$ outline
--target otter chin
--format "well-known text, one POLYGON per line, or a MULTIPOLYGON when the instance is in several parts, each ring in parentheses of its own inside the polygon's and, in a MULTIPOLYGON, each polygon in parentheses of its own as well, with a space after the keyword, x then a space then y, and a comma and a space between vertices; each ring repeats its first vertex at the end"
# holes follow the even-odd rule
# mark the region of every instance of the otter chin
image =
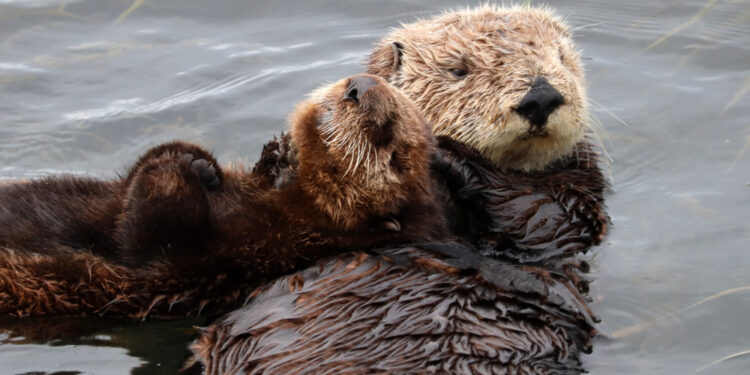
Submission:
POLYGON ((239 305, 248 293, 263 282, 310 265, 316 260, 349 250, 446 238, 445 217, 429 164, 436 147, 430 128, 412 102, 378 76, 357 75, 317 90, 310 99, 299 105, 290 118, 290 132, 286 138, 288 172, 282 180, 272 174, 273 154, 266 151, 250 173, 244 168, 221 168, 211 154, 194 144, 175 142, 157 146, 142 156, 122 179, 110 180, 60 176, 0 187, 0 298, 0 315, 84 315, 177 317, 202 313, 217 315, 239 305))
POLYGON ((526 172, 543 170, 551 164, 570 155, 586 135, 589 123, 583 67, 569 27, 550 8, 502 7, 487 5, 478 8, 447 12, 436 17, 407 24, 393 30, 378 43, 369 58, 367 71, 385 78, 417 103, 425 117, 432 123, 435 134, 447 136, 471 146, 500 169, 526 172))

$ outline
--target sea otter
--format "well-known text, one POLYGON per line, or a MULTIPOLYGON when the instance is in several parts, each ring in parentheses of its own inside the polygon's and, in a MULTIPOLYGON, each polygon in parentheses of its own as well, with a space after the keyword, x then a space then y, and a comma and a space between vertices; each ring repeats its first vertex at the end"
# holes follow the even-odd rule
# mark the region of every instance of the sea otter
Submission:
POLYGON ((289 147, 294 151, 293 178, 280 185, 258 164, 253 172, 237 169, 221 169, 212 155, 197 146, 178 142, 159 146, 145 153, 125 177, 110 182, 76 177, 54 177, 0 187, 0 314, 21 316, 105 314, 109 316, 178 317, 202 312, 219 314, 237 305, 261 282, 311 264, 314 260, 350 249, 444 238, 446 232, 439 192, 435 190, 430 163, 436 144, 429 127, 411 102, 382 79, 371 75, 356 75, 316 91, 309 100, 298 106, 290 119, 289 147))
POLYGON ((201 332, 192 349, 201 362, 189 369, 209 375, 232 374, 571 374, 581 372, 580 353, 590 351, 594 322, 585 300, 564 275, 538 267, 513 264, 490 259, 456 243, 425 243, 412 246, 387 248, 373 253, 354 252, 328 259, 304 271, 280 279, 256 291, 248 305, 225 316, 201 332))
POLYGON ((444 135, 475 148, 498 168, 525 172, 545 170, 552 163, 571 154, 576 145, 583 140, 589 124, 583 67, 568 26, 549 8, 511 7, 506 8, 487 5, 473 9, 445 13, 436 17, 404 25, 392 31, 378 42, 368 60, 367 71, 385 78, 415 101, 434 128, 435 135, 444 135))
MULTIPOLYGON (((401 26, 379 41, 369 59, 368 72, 382 76, 416 102, 439 136, 439 152, 432 165, 451 194, 447 204, 451 228, 470 248, 455 243, 419 244, 409 248, 388 248, 371 255, 354 255, 326 262, 256 291, 250 303, 202 331, 192 349, 207 374, 242 373, 469 373, 576 374, 582 372, 580 353, 591 351, 590 341, 596 334, 586 299, 588 265, 572 257, 601 242, 608 229, 603 197, 606 186, 594 148, 587 143, 588 122, 583 70, 568 28, 549 8, 483 6, 475 9, 448 12, 437 17, 401 26), (443 266, 447 257, 454 266, 443 266)), ((284 175, 285 155, 274 151, 274 175, 284 175)), ((284 139, 272 141, 270 149, 283 150, 284 139)))
POLYGON ((385 78, 415 101, 432 125, 435 134, 445 139, 441 144, 451 144, 449 162, 459 174, 477 182, 469 185, 479 193, 459 204, 470 207, 484 206, 491 215, 471 221, 465 228, 475 239, 482 239, 482 246, 516 248, 510 255, 520 261, 534 262, 586 250, 602 241, 608 229, 608 219, 603 208, 603 193, 607 185, 598 165, 599 157, 585 137, 592 133, 588 114, 583 66, 569 27, 549 8, 486 6, 471 9, 447 12, 439 16, 405 25, 392 31, 378 42, 368 60, 367 71, 385 78), (556 226, 565 221, 570 230, 561 232, 556 226), (465 150, 474 155, 465 159, 465 150), (482 173, 470 173, 478 167, 482 173), (508 186, 508 178, 516 181, 508 186))

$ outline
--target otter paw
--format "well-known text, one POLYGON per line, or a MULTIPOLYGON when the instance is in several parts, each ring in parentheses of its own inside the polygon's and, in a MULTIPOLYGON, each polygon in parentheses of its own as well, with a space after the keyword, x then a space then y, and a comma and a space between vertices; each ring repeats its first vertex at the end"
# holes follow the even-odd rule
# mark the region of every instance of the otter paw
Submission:
POLYGON ((195 159, 193 154, 186 153, 180 156, 181 161, 188 163, 192 169, 197 175, 202 185, 209 190, 213 190, 219 187, 221 181, 216 167, 209 161, 205 159, 195 159))

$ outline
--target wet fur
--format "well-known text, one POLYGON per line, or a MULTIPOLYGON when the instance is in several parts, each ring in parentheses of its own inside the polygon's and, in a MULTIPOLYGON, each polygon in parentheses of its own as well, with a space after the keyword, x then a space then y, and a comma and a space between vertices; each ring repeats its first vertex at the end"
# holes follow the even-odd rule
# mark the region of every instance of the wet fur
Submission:
MULTIPOLYGON (((596 319, 588 307, 589 264, 574 257, 600 243, 607 232, 608 220, 603 204, 605 185, 595 152, 583 143, 577 150, 544 171, 532 173, 503 173, 471 147, 446 137, 438 137, 439 150, 431 163, 442 189, 448 193, 445 203, 452 232, 471 248, 458 243, 422 244, 409 248, 390 247, 371 254, 355 253, 324 261, 300 273, 282 278, 252 293, 249 305, 228 315, 202 331, 192 348, 198 361, 189 369, 195 373, 216 374, 278 372, 287 373, 356 373, 369 372, 398 373, 578 374, 583 372, 580 355, 591 351, 596 319)), ((264 149, 273 179, 290 174, 283 172, 290 161, 286 137, 268 143, 264 149)))
POLYGON ((448 12, 432 18, 403 25, 395 29, 378 42, 369 58, 367 69, 369 73, 382 76, 416 102, 426 118, 432 123, 435 134, 448 136, 475 148, 496 166, 505 170, 538 171, 565 156, 584 138, 589 125, 583 67, 568 26, 550 8, 502 7, 488 5, 475 8, 448 12), (543 77, 564 96, 564 104, 552 113, 545 127, 546 136, 531 136, 529 122, 514 111, 536 77, 543 77), (453 73, 457 69, 466 73, 464 77, 457 77, 453 73))
POLYGON ((383 250, 373 253, 353 253, 332 258, 302 272, 282 278, 254 293, 252 302, 228 315, 201 332, 192 349, 205 365, 205 375, 278 373, 289 374, 315 373, 346 374, 378 373, 401 374, 454 373, 471 374, 576 374, 582 372, 580 354, 591 350, 591 339, 596 333, 594 322, 585 300, 564 273, 531 266, 524 266, 487 259, 456 243, 435 243, 383 250))
POLYGON ((447 206, 453 231, 487 255, 499 257, 519 263, 552 264, 558 260, 573 257, 601 243, 608 231, 609 218, 606 213, 604 203, 604 194, 608 186, 598 165, 600 161, 597 153, 586 143, 579 144, 575 151, 547 167, 544 171, 532 172, 502 172, 496 169, 490 161, 468 146, 447 137, 439 137, 440 155, 433 163, 433 167, 443 178, 451 196, 447 206))
MULTIPOLYGON (((347 113, 335 119, 345 131, 346 121, 394 116, 391 142, 377 147, 389 156, 398 154, 406 164, 405 168, 394 168, 389 164, 368 164, 350 174, 342 173, 350 161, 325 145, 319 132, 324 108, 319 99, 300 104, 291 120, 291 138, 286 137, 293 156, 294 179, 280 184, 267 166, 275 164, 272 153, 265 153, 251 173, 240 168, 221 170, 211 154, 194 145, 177 142, 159 146, 146 153, 122 179, 106 181, 64 176, 0 187, 0 247, 0 314, 21 316, 105 314, 109 316, 170 317, 224 312, 242 302, 247 294, 262 282, 307 266, 314 260, 350 249, 435 239, 445 237, 444 215, 437 203, 429 163, 435 142, 426 124, 408 101, 391 101, 392 95, 400 95, 385 85, 369 90, 362 104, 390 103, 362 113, 350 104, 331 110, 347 113), (369 185, 364 186, 361 174, 393 176, 386 180, 368 179, 369 185)), ((347 79, 323 91, 340 102, 347 79)))
MULTIPOLYGON (((578 374, 584 372, 579 355, 591 351, 595 320, 588 306, 588 264, 574 258, 602 241, 609 227, 603 197, 607 184, 598 166, 599 158, 585 138, 588 126, 583 70, 568 28, 550 9, 485 7, 453 12, 399 27, 380 41, 370 56, 367 72, 384 77, 416 102, 439 135, 439 150, 432 164, 448 197, 446 207, 451 228, 471 249, 455 243, 416 245, 410 248, 387 248, 372 254, 355 253, 332 259, 255 291, 249 304, 203 330, 193 346, 199 372, 204 364, 206 374, 260 373, 405 373, 578 374), (547 137, 528 137, 529 123, 512 111, 537 76, 543 76, 565 96, 565 104, 549 118, 547 137), (463 80, 450 75, 452 67, 469 71, 463 80)), ((276 175, 283 176, 285 161, 281 151, 276 175)))
MULTIPOLYGON (((442 197, 448 223, 453 234, 485 255, 496 257, 519 263, 538 264, 551 264, 586 252, 603 241, 609 229, 609 218, 606 212, 604 196, 608 185, 599 167, 600 159, 597 152, 588 143, 582 142, 570 153, 540 172, 502 172, 472 147, 445 136, 441 136, 437 138, 438 148, 431 161, 431 168, 438 177, 435 181, 442 197)), ((288 135, 265 144, 263 154, 265 173, 279 185, 297 179, 291 166, 295 159, 288 135)))

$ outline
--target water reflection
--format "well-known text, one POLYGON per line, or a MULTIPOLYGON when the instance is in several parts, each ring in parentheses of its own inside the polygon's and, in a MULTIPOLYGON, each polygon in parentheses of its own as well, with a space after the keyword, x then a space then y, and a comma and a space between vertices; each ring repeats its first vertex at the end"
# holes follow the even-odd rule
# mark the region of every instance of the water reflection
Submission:
POLYGON ((164 374, 177 373, 189 355, 187 344, 195 334, 195 326, 206 325, 206 319, 192 319, 175 322, 154 322, 142 323, 124 320, 113 320, 90 318, 45 318, 19 319, 1 318, 0 323, 0 361, 5 369, 10 369, 12 373, 55 374, 72 373, 91 374, 164 374))
MULTIPOLYGON (((608 243, 592 255, 596 281, 591 287, 604 334, 585 363, 593 374, 645 373, 650 374, 737 374, 750 367, 750 326, 745 319, 750 301, 750 228, 750 123, 750 4, 742 0, 661 2, 575 1, 548 2, 569 18, 586 57, 592 112, 608 131, 604 142, 614 159, 610 166, 615 191, 608 200, 614 224, 608 243)), ((319 0, 299 2, 221 0, 107 1, 0 0, 0 178, 24 178, 63 170, 109 177, 149 146, 178 137, 212 147, 221 160, 256 160, 262 143, 285 128, 286 115, 314 86, 359 72, 368 49, 390 27, 455 5, 450 1, 426 4, 408 0, 349 4, 319 0)), ((193 322, 145 323, 104 322, 91 331, 66 331, 65 338, 17 341, 6 333, 0 344, 0 362, 8 373, 70 371, 97 373, 173 373, 184 356, 193 322), (55 363, 76 363, 69 368, 55 367, 55 363)), ((5 322, 5 329, 30 325, 33 334, 38 323, 5 322)))

